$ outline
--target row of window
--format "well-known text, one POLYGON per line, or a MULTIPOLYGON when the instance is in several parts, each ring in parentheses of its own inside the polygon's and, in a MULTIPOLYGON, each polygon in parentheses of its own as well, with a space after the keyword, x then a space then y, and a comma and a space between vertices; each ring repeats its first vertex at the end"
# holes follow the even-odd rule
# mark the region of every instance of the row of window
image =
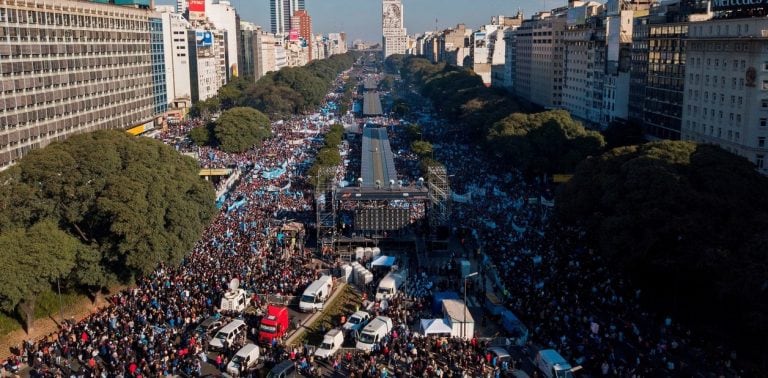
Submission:
POLYGON ((124 30, 147 30, 147 19, 133 19, 127 14, 120 15, 119 17, 104 17, 66 13, 16 9, 10 8, 0 8, 0 23, 6 22, 10 24, 34 24, 58 26, 73 27, 83 27, 104 28, 124 30))

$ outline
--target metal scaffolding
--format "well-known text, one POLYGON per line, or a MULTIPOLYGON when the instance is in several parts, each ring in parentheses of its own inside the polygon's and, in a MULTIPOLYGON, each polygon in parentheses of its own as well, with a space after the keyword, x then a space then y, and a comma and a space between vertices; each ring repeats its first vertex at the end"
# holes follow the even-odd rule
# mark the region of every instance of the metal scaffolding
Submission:
POLYGON ((427 185, 429 190, 430 208, 430 212, 429 217, 430 227, 433 232, 440 226, 447 225, 450 217, 450 185, 444 165, 429 165, 427 175, 427 185))
POLYGON ((319 250, 326 246, 332 246, 333 244, 336 232, 336 222, 337 206, 335 186, 335 179, 337 167, 321 167, 318 172, 315 190, 315 199, 317 222, 317 243, 319 250))

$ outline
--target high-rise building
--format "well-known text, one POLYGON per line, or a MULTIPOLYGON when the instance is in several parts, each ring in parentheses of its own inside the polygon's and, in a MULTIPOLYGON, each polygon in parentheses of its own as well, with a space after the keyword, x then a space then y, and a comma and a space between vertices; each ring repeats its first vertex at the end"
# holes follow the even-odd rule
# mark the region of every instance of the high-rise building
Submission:
POLYGON ((166 79, 166 90, 169 103, 175 100, 191 100, 190 63, 188 33, 191 25, 181 14, 172 12, 161 12, 161 17, 163 24, 166 79))
POLYGON ((240 25, 240 18, 235 9, 228 0, 206 0, 205 11, 205 15, 208 23, 212 25, 215 29, 226 30, 227 58, 228 65, 227 70, 227 78, 229 79, 234 76, 238 76, 238 57, 239 49, 237 44, 240 33, 239 29, 240 25))
POLYGON ((274 34, 278 34, 284 36, 288 34, 292 27, 291 23, 291 19, 295 12, 299 10, 305 10, 305 0, 270 0, 270 10, 271 32, 274 34))
POLYGON ((768 165, 765 160, 768 155, 768 67, 768 40, 766 36, 768 21, 765 17, 748 18, 723 18, 689 23, 686 48, 685 89, 682 104, 682 139, 705 143, 715 144, 731 152, 742 156, 752 161, 760 172, 768 175, 768 165))
POLYGON ((517 33, 515 92, 519 97, 526 99, 532 103, 545 108, 561 108, 563 103, 564 63, 564 33, 566 26, 566 17, 567 9, 560 8, 549 12, 541 12, 534 15, 531 19, 523 21, 517 33))
POLYGON ((151 50, 152 73, 154 105, 154 114, 162 114, 166 112, 168 108, 167 83, 166 77, 164 36, 163 27, 163 22, 160 14, 153 14, 149 19, 149 25, 151 50))
POLYGON ((62 140, 73 134, 102 129, 119 129, 142 125, 153 126, 156 114, 155 91, 162 88, 153 79, 153 49, 156 42, 150 35, 150 10, 141 8, 70 0, 17 0, 12 3, 5 1, 0 2, 0 56, 0 169, 7 167, 33 149, 41 148, 53 141, 62 140))
POLYGON ((216 95, 218 91, 226 82, 227 77, 226 40, 226 31, 214 29, 194 29, 188 29, 188 48, 190 59, 190 72, 191 94, 192 102, 203 101, 216 95))
POLYGON ((310 16, 306 10, 298 10, 295 11, 291 20, 291 30, 296 31, 298 35, 304 42, 306 45, 307 62, 312 60, 313 46, 312 21, 310 16))
POLYGON ((408 38, 404 24, 403 6, 400 0, 383 0, 382 7, 382 26, 383 44, 384 58, 394 54, 405 54, 407 49, 408 42, 408 38))

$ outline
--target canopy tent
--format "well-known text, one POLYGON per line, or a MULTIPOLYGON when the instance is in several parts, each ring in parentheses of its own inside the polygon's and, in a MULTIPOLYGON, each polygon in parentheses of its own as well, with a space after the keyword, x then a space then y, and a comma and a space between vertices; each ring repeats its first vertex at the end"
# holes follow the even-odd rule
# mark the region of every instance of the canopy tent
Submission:
POLYGON ((392 267, 395 263, 395 257, 382 255, 375 259, 371 264, 372 267, 392 267))
POLYGON ((452 332, 452 328, 446 324, 442 318, 437 318, 435 319, 421 319, 420 323, 421 331, 425 336, 434 334, 450 336, 452 332))

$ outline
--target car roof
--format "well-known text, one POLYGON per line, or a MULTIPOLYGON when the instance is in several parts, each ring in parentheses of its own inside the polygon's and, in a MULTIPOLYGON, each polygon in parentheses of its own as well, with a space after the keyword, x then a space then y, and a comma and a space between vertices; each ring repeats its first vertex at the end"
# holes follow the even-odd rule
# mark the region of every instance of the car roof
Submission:
POLYGON ((510 355, 506 349, 501 347, 491 347, 487 349, 489 350, 488 351, 492 352, 498 356, 500 357, 509 356, 511 356, 510 355))

